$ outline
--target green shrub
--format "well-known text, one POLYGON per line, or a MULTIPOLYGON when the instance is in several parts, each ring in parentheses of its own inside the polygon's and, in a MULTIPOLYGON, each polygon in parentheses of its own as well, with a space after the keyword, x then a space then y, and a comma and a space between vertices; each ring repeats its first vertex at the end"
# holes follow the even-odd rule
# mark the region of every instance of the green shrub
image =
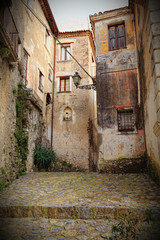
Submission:
POLYGON ((143 225, 146 221, 149 225, 152 220, 151 214, 151 210, 149 209, 147 209, 145 213, 145 215, 144 219, 138 219, 138 216, 132 214, 130 210, 128 213, 123 213, 117 224, 112 226, 112 237, 109 237, 108 240, 121 240, 119 239, 128 240, 138 240, 141 233, 144 232, 143 225))
POLYGON ((17 176, 21 176, 19 172, 25 172, 26 170, 26 165, 28 153, 28 134, 26 130, 26 115, 27 101, 27 97, 29 96, 28 92, 25 91, 25 88, 22 82, 19 82, 18 84, 18 88, 13 90, 13 94, 16 94, 16 129, 14 133, 16 150, 17 154, 15 159, 15 163, 17 163, 18 167, 18 168, 17 176))
POLYGON ((11 50, 1 42, 0 43, 0 55, 4 60, 4 58, 8 58, 11 52, 11 50))
POLYGON ((2 174, 6 174, 6 172, 4 168, 1 168, 1 172, 2 174))
POLYGON ((7 187, 8 187, 9 184, 5 182, 0 182, 0 191, 2 191, 7 187))
POLYGON ((26 172, 24 171, 19 170, 16 176, 17 180, 20 176, 26 175, 26 172))
POLYGON ((48 170, 48 169, 51 165, 51 163, 55 162, 55 153, 53 151, 46 148, 40 145, 37 145, 37 146, 34 151, 34 161, 35 167, 36 165, 39 169, 44 168, 47 170, 48 170))

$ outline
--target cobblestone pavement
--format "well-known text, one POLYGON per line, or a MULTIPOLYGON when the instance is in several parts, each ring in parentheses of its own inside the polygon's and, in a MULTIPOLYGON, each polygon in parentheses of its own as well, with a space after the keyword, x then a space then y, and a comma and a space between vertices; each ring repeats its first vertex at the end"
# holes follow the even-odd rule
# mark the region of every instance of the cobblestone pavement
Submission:
POLYGON ((126 174, 122 175, 90 173, 68 173, 60 172, 58 173, 30 173, 16 180, 4 191, 0 195, 0 239, 12 239, 19 240, 24 239, 28 240, 33 239, 45 239, 52 240, 57 239, 66 240, 68 239, 85 240, 96 239, 94 240, 105 239, 111 234, 112 225, 116 223, 123 213, 130 211, 136 215, 138 219, 144 219, 146 213, 146 209, 150 209, 151 214, 154 221, 154 227, 147 225, 147 234, 151 234, 149 238, 142 238, 140 239, 159 240, 160 238, 160 187, 155 184, 146 174, 126 174))
POLYGON ((86 173, 69 173, 60 172, 56 173, 31 173, 21 177, 13 182, 4 192, 0 193, 0 205, 3 206, 26 206, 30 205, 39 206, 81 206, 85 205, 98 206, 121 206, 140 207, 145 205, 148 207, 160 207, 160 188, 150 179, 148 175, 142 174, 126 174, 122 175, 110 174, 86 173))
MULTIPOLYGON (((75 220, 63 219, 64 220, 50 219, 46 219, 42 218, 38 219, 28 218, 11 218, 7 219, 2 218, 4 219, 0 219, 0 240, 38 240, 42 239, 51 240, 100 240, 109 239, 106 237, 112 236, 112 226, 118 222, 106 220, 83 220, 79 219, 75 220)), ((156 225, 152 226, 148 224, 142 228, 148 230, 149 226, 150 230, 147 234, 143 232, 139 237, 140 240, 159 240, 159 234, 157 234, 157 228, 160 227, 156 225)), ((118 239, 122 240, 122 238, 118 239)), ((130 240, 130 238, 127 239, 130 240)))

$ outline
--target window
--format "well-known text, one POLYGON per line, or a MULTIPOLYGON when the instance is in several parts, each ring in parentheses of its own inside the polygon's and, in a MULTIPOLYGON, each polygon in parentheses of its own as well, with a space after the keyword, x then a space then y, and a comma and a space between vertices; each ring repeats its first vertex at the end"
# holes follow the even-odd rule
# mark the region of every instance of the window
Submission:
POLYGON ((63 61, 70 60, 70 55, 69 54, 71 51, 70 45, 64 45, 64 47, 61 47, 61 60, 63 61))
POLYGON ((28 62, 28 57, 29 55, 25 49, 23 49, 24 56, 23 65, 23 83, 26 88, 28 82, 27 78, 27 74, 28 62))
POLYGON ((46 98, 46 106, 50 104, 51 104, 51 98, 50 93, 47 93, 46 98))
POLYGON ((48 49, 49 47, 49 39, 50 35, 47 29, 46 28, 45 37, 45 45, 48 49))
POLYGON ((92 62, 92 63, 96 62, 94 60, 93 54, 91 54, 92 62))
POLYGON ((53 77, 53 72, 51 68, 49 68, 48 77, 48 78, 52 83, 53 77))
POLYGON ((43 91, 43 86, 44 82, 43 84, 44 80, 44 76, 40 70, 39 71, 39 89, 42 93, 43 91))
POLYGON ((70 78, 68 77, 61 77, 60 79, 59 92, 66 92, 70 91, 70 78))
POLYGON ((109 50, 113 50, 120 49, 125 47, 125 31, 124 24, 118 24, 120 25, 110 26, 109 29, 109 50))
POLYGON ((118 131, 123 132, 134 131, 135 129, 135 119, 133 109, 129 109, 125 110, 118 110, 118 131))

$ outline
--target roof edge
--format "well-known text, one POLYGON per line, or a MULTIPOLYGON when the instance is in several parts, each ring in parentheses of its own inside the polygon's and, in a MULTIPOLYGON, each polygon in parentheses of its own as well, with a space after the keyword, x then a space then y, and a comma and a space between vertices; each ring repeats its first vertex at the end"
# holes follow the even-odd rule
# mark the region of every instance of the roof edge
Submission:
POLYGON ((122 16, 132 13, 130 6, 125 6, 125 7, 114 9, 102 12, 100 12, 97 14, 95 13, 94 15, 90 15, 89 17, 91 25, 93 32, 95 32, 95 22, 106 20, 112 18, 116 18, 122 15, 122 16))
POLYGON ((53 15, 52 11, 48 2, 48 0, 39 0, 39 2, 41 6, 45 16, 51 29, 54 35, 55 34, 57 36, 59 32, 56 22, 53 15))
POLYGON ((109 15, 107 14, 111 15, 112 13, 112 16, 115 12, 117 15, 117 11, 119 14, 120 11, 124 11, 123 12, 127 10, 130 10, 130 7, 128 6, 124 6, 124 7, 113 9, 102 12, 96 13, 93 15, 89 15, 90 18, 95 18, 99 16, 109 15))

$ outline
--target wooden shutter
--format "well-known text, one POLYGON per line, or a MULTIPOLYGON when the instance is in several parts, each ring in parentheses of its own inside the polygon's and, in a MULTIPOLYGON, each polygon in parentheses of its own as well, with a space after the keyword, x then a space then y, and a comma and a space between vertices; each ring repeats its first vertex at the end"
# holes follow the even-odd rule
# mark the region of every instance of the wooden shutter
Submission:
POLYGON ((62 79, 60 81, 60 92, 64 92, 65 91, 64 86, 65 88, 65 81, 66 80, 62 79))
POLYGON ((123 25, 118 25, 117 28, 117 36, 118 44, 118 48, 124 48, 125 46, 125 36, 124 25, 122 24, 123 25))
POLYGON ((60 86, 59 91, 62 92, 66 92, 70 91, 70 79, 67 77, 61 77, 60 80, 60 86))
POLYGON ((66 91, 70 91, 70 79, 66 79, 66 91))
POLYGON ((110 50, 112 50, 116 49, 116 29, 114 25, 113 27, 109 27, 109 44, 110 48, 109 46, 110 50))
POLYGON ((70 60, 70 54, 69 54, 70 53, 70 46, 67 46, 66 49, 68 52, 66 52, 66 60, 70 60), (69 52, 69 53, 68 52, 69 52))

